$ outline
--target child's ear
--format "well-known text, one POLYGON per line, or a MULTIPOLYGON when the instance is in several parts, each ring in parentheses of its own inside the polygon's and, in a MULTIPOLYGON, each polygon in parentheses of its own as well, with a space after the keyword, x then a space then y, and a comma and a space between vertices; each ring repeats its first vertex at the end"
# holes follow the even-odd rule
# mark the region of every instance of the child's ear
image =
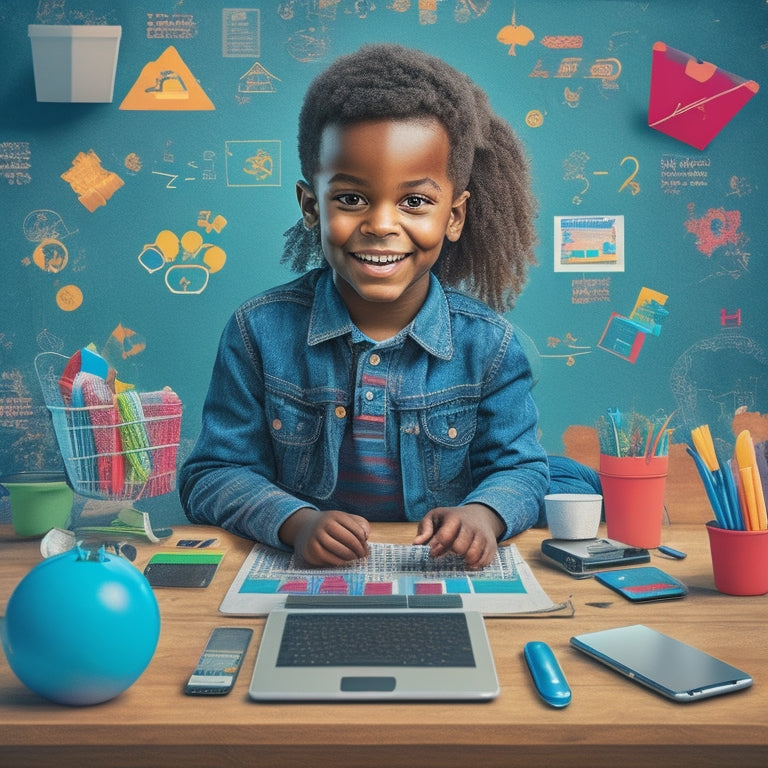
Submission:
POLYGON ((311 229, 318 224, 319 220, 318 205, 317 198, 309 185, 303 181, 296 182, 296 192, 304 224, 307 229, 311 229))
POLYGON ((467 204, 470 194, 466 189, 454 201, 452 205, 451 214, 446 230, 446 238, 452 242, 456 242, 459 238, 461 234, 466 220, 467 204))

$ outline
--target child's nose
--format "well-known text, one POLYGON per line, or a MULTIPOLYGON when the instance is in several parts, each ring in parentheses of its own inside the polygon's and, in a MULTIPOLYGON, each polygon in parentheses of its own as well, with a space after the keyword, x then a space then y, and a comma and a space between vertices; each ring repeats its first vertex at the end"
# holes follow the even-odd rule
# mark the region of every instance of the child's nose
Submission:
POLYGON ((382 203, 370 207, 362 227, 363 233, 374 235, 378 237, 383 237, 396 231, 398 227, 398 219, 396 207, 382 203))

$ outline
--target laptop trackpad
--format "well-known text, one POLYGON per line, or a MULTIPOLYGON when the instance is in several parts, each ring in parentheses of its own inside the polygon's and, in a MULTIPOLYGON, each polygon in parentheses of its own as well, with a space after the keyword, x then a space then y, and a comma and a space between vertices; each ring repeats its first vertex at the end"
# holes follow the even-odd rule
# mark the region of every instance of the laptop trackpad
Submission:
POLYGON ((341 683, 340 690, 344 692, 393 692, 396 686, 396 678, 391 676, 347 676, 341 678, 341 683))

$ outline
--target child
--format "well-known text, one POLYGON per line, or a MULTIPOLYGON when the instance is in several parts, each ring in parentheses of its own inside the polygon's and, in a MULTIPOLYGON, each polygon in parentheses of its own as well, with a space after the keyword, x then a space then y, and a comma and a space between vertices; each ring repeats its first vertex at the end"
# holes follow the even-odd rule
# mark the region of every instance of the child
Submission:
POLYGON ((511 307, 534 260, 536 205, 531 193, 526 157, 512 129, 491 110, 485 93, 462 73, 419 51, 379 43, 337 60, 310 85, 300 114, 298 144, 303 178, 296 186, 302 219, 287 235, 284 259, 304 276, 248 300, 235 313, 223 333, 204 410, 200 438, 180 473, 180 497, 190 521, 217 525, 275 547, 291 548, 310 565, 337 566, 368 554, 369 521, 419 521, 415 544, 428 544, 433 557, 450 551, 464 557, 468 569, 489 565, 500 541, 536 524, 549 483, 547 458, 537 439, 537 411, 530 395, 531 369, 509 323, 494 311, 511 307))

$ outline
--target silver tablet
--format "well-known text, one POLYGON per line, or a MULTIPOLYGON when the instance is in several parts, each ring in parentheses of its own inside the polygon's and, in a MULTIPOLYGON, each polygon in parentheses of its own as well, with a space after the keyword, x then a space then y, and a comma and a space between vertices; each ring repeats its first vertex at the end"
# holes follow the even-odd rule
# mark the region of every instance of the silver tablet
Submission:
POLYGON ((271 611, 266 621, 249 690, 250 698, 257 700, 488 700, 498 696, 499 685, 482 615, 477 612, 430 610, 288 610, 271 611))
POLYGON ((743 689, 752 685, 753 679, 743 671, 696 648, 643 625, 633 625, 570 637, 572 646, 637 682, 677 702, 690 702, 743 689))

